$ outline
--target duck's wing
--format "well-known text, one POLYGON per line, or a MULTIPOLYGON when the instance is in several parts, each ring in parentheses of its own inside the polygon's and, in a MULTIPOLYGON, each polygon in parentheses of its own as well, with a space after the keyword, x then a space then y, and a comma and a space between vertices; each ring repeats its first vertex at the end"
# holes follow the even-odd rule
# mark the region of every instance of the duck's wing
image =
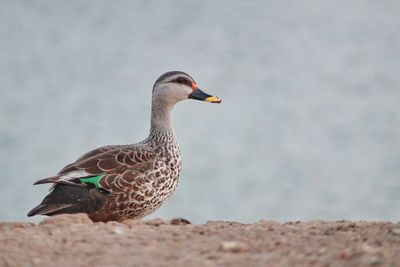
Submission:
POLYGON ((86 159, 102 154, 107 151, 122 147, 124 147, 124 145, 109 145, 107 146, 102 146, 88 152, 77 159, 76 161, 69 164, 64 167, 63 170, 68 168, 78 162, 80 162, 86 159))
POLYGON ((105 147, 99 148, 88 153, 83 156, 75 162, 70 164, 65 167, 55 176, 39 180, 35 184, 51 183, 58 184, 65 184, 79 186, 90 186, 110 192, 114 192, 122 190, 129 184, 131 184, 146 171, 152 169, 157 156, 153 149, 147 147, 142 145, 129 145, 127 146, 120 146, 109 148, 105 147))
POLYGON ((107 145, 109 146, 105 146, 99 147, 95 149, 88 152, 77 159, 74 163, 85 160, 85 159, 90 158, 108 151, 111 150, 118 149, 116 148, 127 147, 124 145, 107 145))

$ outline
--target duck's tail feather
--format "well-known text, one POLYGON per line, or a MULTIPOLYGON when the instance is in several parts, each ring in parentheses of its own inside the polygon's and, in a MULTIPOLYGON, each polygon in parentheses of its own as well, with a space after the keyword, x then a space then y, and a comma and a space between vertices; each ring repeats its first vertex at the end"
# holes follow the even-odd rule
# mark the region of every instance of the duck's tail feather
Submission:
POLYGON ((40 204, 37 206, 28 213, 27 216, 30 217, 36 215, 52 215, 56 214, 63 213, 62 211, 72 206, 74 204, 50 204, 48 205, 44 204, 40 204))
POLYGON ((47 183, 62 184, 78 186, 85 187, 86 185, 82 183, 80 183, 74 180, 66 180, 60 179, 60 176, 54 176, 46 178, 36 181, 33 185, 45 184, 47 183))
POLYGON ((83 187, 72 185, 60 184, 56 184, 54 188, 43 200, 41 204, 34 208, 27 214, 28 216, 41 215, 47 215, 49 216, 64 213, 93 213, 102 207, 110 195, 92 187, 83 187))
POLYGON ((41 179, 37 181, 32 185, 35 185, 49 183, 57 183, 59 179, 59 176, 51 176, 53 177, 49 177, 42 179, 41 179))

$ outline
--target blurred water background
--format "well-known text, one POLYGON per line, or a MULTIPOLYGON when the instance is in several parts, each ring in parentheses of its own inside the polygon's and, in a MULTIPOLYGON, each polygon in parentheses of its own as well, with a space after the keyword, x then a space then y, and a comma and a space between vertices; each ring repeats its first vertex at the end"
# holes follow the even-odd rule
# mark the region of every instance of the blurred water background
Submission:
POLYGON ((152 85, 159 75, 170 70, 183 70, 192 75, 203 90, 223 98, 221 106, 194 101, 181 102, 174 111, 174 124, 183 155, 183 170, 178 190, 162 208, 148 218, 159 217, 166 218, 183 217, 197 223, 213 220, 237 220, 243 222, 254 222, 261 219, 285 221, 322 219, 331 220, 400 220, 400 1, 335 1, 189 1, 0 1, 0 220, 37 221, 41 218, 27 218, 26 213, 41 201, 49 186, 31 186, 35 180, 55 174, 65 165, 91 149, 108 144, 125 144, 140 141, 148 135, 152 85))

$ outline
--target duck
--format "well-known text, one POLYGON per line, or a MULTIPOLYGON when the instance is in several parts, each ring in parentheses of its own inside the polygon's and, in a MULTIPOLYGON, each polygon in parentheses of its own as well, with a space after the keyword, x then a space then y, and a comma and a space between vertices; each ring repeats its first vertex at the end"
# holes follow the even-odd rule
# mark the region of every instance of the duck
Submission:
POLYGON ((31 210, 26 216, 44 215, 49 216, 61 214, 86 213, 93 222, 122 221, 128 219, 139 219, 155 211, 170 197, 177 187, 182 167, 181 154, 171 122, 171 111, 178 102, 189 99, 221 104, 221 99, 206 93, 200 89, 192 77, 183 71, 169 71, 160 76, 154 84, 152 91, 150 133, 146 139, 138 143, 125 145, 109 145, 97 148, 84 154, 74 162, 67 165, 56 175, 36 181, 33 185, 46 184, 52 184, 49 194, 45 196, 42 202, 31 210))

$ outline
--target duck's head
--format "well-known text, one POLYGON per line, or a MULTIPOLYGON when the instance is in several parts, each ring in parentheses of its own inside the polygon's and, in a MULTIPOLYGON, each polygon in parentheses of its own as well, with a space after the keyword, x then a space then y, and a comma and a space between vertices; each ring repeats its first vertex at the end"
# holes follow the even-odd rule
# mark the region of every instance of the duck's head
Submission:
POLYGON ((158 78, 153 87, 153 101, 155 100, 159 102, 165 102, 170 104, 174 104, 182 100, 192 99, 214 103, 221 103, 221 101, 218 97, 210 95, 200 90, 197 84, 191 76, 183 72, 179 71, 172 71, 165 73, 158 78))

